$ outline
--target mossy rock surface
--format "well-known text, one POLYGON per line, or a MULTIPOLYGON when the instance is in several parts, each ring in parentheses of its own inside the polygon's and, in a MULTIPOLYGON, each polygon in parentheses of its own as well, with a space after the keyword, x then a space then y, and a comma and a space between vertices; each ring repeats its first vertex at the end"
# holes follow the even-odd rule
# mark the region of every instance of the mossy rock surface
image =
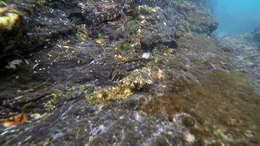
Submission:
MULTIPOLYGON (((23 13, 22 18, 26 21, 22 21, 26 33, 22 33, 25 38, 21 50, 26 50, 21 58, 30 60, 30 65, 20 66, 27 71, 0 76, 0 145, 127 145, 238 145, 259 144, 259 95, 250 87, 246 78, 234 70, 229 60, 234 54, 228 49, 220 49, 218 44, 209 36, 214 23, 203 6, 202 1, 182 0, 159 0, 155 1, 145 0, 140 1, 124 0, 82 0, 74 1, 66 0, 60 1, 50 0, 44 1, 28 0, 7 0, 8 4, 15 3, 23 13), (21 120, 15 121, 15 116, 22 113, 27 115, 29 121, 21 120), (15 124, 13 128, 5 128, 6 124, 15 124), (223 57, 223 51, 231 54, 223 57), (142 9, 140 13, 130 11, 142 9)), ((12 60, 18 59, 18 55, 12 57, 9 62, 11 66, 17 64, 18 60, 11 64, 12 60)), ((247 61, 256 60, 257 56, 248 58, 247 61)))

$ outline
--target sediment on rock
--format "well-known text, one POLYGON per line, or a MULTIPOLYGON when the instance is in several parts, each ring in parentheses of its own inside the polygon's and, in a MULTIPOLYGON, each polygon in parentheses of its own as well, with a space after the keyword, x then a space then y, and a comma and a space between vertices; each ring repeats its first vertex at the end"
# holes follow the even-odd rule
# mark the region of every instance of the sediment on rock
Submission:
POLYGON ((155 1, 141 0, 74 0, 48 0, 44 1, 28 0, 7 0, 8 5, 15 4, 20 15, 24 28, 23 39, 18 42, 26 44, 21 48, 22 54, 29 54, 28 58, 17 59, 8 61, 7 67, 12 73, 0 79, 0 113, 1 145, 13 145, 17 144, 28 145, 76 145, 154 145, 219 145, 260 143, 256 140, 259 136, 259 116, 256 116, 259 111, 259 96, 252 90, 243 76, 233 70, 229 59, 222 55, 222 51, 233 52, 228 48, 219 48, 209 35, 216 29, 217 25, 200 1, 186 0, 159 0, 155 1), (30 65, 29 70, 20 73, 17 69, 25 66, 30 65))

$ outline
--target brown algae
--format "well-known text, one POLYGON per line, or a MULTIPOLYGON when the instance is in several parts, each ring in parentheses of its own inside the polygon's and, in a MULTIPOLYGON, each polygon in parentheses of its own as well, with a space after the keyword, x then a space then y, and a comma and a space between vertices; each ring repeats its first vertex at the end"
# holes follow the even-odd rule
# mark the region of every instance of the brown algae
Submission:
MULTIPOLYGON (((162 113, 169 116, 170 121, 177 113, 183 112, 188 113, 193 116, 192 123, 196 120, 202 128, 192 128, 193 134, 201 138, 202 140, 206 137, 220 137, 225 142, 236 144, 242 143, 242 141, 246 139, 254 143, 260 143, 256 140, 260 138, 260 129, 259 125, 260 121, 260 114, 259 116, 260 108, 259 104, 260 102, 260 96, 255 93, 251 88, 248 83, 242 75, 236 72, 226 72, 217 70, 210 73, 204 74, 200 76, 200 83, 182 78, 173 82, 170 78, 168 84, 169 88, 168 92, 164 95, 154 98, 144 104, 143 109, 146 112, 150 114, 162 113)), ((194 124, 186 124, 187 125, 194 125, 194 124)))

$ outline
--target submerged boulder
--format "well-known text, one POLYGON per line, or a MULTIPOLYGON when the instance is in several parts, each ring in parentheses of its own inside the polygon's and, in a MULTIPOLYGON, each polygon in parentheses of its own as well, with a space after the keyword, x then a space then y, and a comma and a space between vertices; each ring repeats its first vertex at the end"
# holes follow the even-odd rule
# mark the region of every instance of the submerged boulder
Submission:
POLYGON ((217 29, 218 25, 218 23, 214 20, 212 16, 205 7, 204 4, 206 2, 200 1, 195 1, 185 0, 184 2, 181 0, 174 0, 174 5, 178 11, 179 12, 183 15, 185 19, 183 23, 184 28, 181 28, 189 32, 206 33, 210 34, 211 33, 217 29))
POLYGON ((22 30, 23 32, 21 25, 21 18, 19 12, 15 9, 13 5, 9 6, 5 6, 0 8, 0 45, 1 51, 0 49, 1 54, 10 50, 11 50, 18 45, 19 40, 22 38, 22 30))
POLYGON ((253 37, 254 41, 257 41, 255 42, 260 43, 260 26, 256 28, 253 33, 253 37))
POLYGON ((48 46, 53 45, 53 41, 66 33, 71 32, 73 29, 72 24, 69 20, 66 15, 62 10, 56 9, 49 7, 42 3, 35 1, 25 1, 15 0, 13 1, 6 1, 0 9, 0 46, 1 48, 0 53, 1 53, 0 57, 1 61, 0 68, 2 71, 4 66, 9 62, 10 62, 14 59, 20 59, 27 56, 31 53, 47 47, 48 46))

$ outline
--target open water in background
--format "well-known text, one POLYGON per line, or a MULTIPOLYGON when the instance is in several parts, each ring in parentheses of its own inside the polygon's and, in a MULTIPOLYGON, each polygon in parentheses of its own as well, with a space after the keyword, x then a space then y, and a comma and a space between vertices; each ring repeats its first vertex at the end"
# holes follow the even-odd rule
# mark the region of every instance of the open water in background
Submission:
POLYGON ((218 34, 221 36, 228 34, 241 34, 249 32, 251 32, 256 28, 254 27, 260 26, 260 0, 218 0, 217 2, 213 2, 208 5, 214 5, 209 7, 214 7, 213 13, 215 18, 219 23, 218 34))

